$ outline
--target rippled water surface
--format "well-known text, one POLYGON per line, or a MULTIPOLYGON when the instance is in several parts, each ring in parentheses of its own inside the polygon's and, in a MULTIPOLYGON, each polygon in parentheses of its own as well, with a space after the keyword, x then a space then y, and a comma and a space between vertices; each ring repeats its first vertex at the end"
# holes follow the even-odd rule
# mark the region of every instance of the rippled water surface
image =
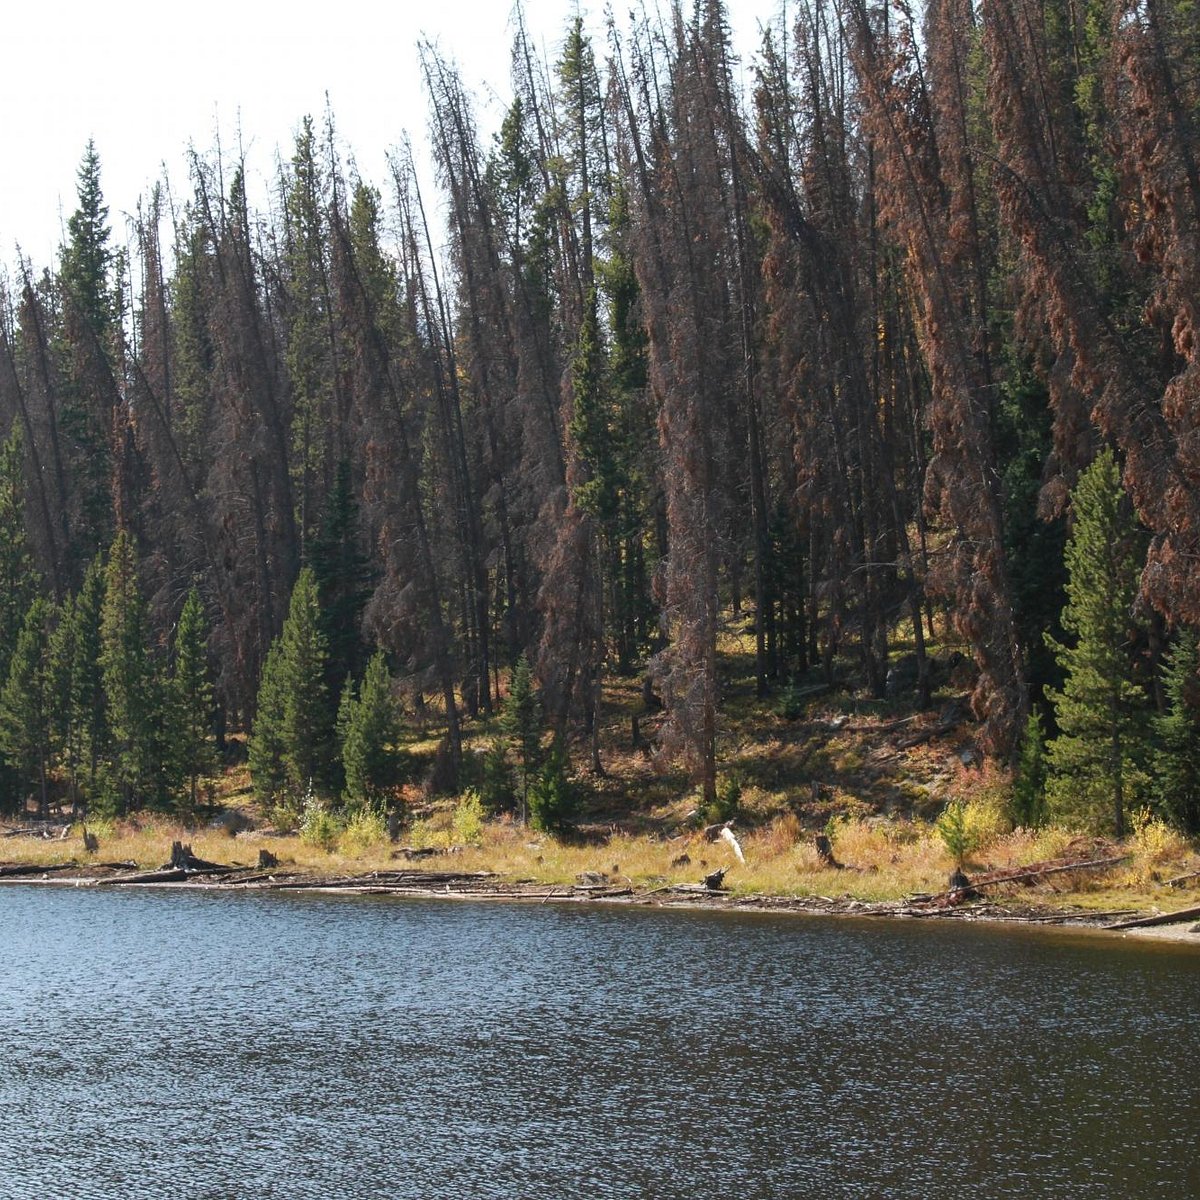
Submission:
POLYGON ((1200 1197, 1200 953, 1184 948, 1012 931, 594 908, 8 887, 0 892, 0 1197, 495 1197, 556 1200, 572 1197, 1200 1197))

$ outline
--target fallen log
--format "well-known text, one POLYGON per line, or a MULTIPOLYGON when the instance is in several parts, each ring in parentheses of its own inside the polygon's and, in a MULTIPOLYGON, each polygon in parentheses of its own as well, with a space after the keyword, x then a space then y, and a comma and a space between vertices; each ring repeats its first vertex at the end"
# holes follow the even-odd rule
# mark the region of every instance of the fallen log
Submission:
POLYGON ((1028 868, 1004 875, 973 879, 969 885, 975 890, 1007 883, 1022 882, 1060 873, 1089 870, 1097 870, 1116 865, 1129 859, 1129 854, 1118 856, 1064 864, 1060 863, 1028 868))
POLYGON ((259 885, 268 890, 294 889, 325 890, 383 886, 398 890, 422 888, 437 885, 443 888, 455 883, 473 882, 496 877, 492 872, 402 872, 377 872, 365 875, 334 877, 312 877, 298 876, 278 879, 259 885))
POLYGON ((0 865, 0 877, 18 877, 44 874, 77 868, 79 864, 73 860, 66 863, 48 865, 26 864, 16 864, 0 865))
POLYGON ((923 714, 915 713, 908 716, 877 724, 862 723, 845 725, 836 731, 840 733, 865 733, 879 735, 891 732, 919 719, 923 714))
POLYGON ((971 717, 965 696, 961 696, 950 702, 940 715, 937 724, 900 739, 895 744, 897 749, 909 749, 951 732, 967 721, 971 717))
POLYGON ((1166 886, 1175 887, 1179 887, 1188 882, 1200 879, 1200 871, 1193 871, 1175 877, 1165 881, 1166 886))
POLYGON ((108 877, 96 881, 97 886, 159 883, 183 881, 189 877, 189 872, 183 869, 162 869, 108 877))
POLYGON ((1172 924, 1194 919, 1200 917, 1200 906, 1193 906, 1188 908, 1169 913, 1165 913, 1112 924, 1104 927, 1109 930, 1122 930, 1172 924))
POLYGON ((907 749, 914 748, 953 731, 962 723, 958 720, 943 722, 924 730, 900 739, 896 744, 897 749, 907 749))
POLYGON ((28 837, 44 840, 66 840, 70 833, 71 825, 59 823, 46 824, 13 828, 5 831, 3 835, 5 838, 28 837))

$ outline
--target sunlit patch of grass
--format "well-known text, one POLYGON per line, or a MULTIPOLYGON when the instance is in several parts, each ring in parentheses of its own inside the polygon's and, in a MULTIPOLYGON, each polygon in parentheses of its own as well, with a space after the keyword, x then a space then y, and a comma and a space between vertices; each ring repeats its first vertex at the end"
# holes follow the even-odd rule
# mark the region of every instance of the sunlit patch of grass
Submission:
MULTIPOLYGON (((867 901, 899 899, 912 893, 943 891, 952 863, 931 825, 922 821, 845 814, 828 825, 839 870, 822 863, 816 851, 813 826, 795 812, 782 811, 751 826, 734 825, 746 862, 723 839, 708 843, 694 823, 683 826, 671 837, 619 830, 572 841, 536 834, 506 816, 481 823, 474 837, 458 818, 463 804, 450 800, 435 805, 401 832, 401 845, 441 851, 420 863, 420 869, 494 872, 513 880, 566 888, 583 872, 602 873, 615 885, 646 889, 699 882, 711 871, 726 866, 725 887, 735 894, 847 897, 867 901)), ((280 860, 280 868, 327 877, 403 869, 407 864, 379 819, 351 819, 328 850, 296 836, 276 837, 259 830, 231 837, 223 830, 186 828, 162 817, 145 817, 89 827, 102 840, 96 862, 133 860, 143 870, 166 863, 173 840, 188 842, 198 857, 231 865, 255 866, 259 847, 267 847, 280 860)), ((1012 898, 1023 904, 1079 904, 1095 910, 1181 906, 1181 893, 1131 869, 1123 874, 1062 874, 1029 888, 1018 886, 1012 898)), ((1090 854, 1089 841, 1062 829, 1017 830, 998 836, 985 852, 977 853, 971 869, 1002 869, 1072 854, 1090 854)), ((8 839, 4 845, 5 859, 49 864, 69 859, 87 863, 78 829, 63 843, 30 838, 8 839)), ((1175 862, 1180 870, 1195 857, 1183 841, 1157 851, 1159 867, 1175 862)), ((1128 846, 1137 854, 1135 837, 1128 846)))

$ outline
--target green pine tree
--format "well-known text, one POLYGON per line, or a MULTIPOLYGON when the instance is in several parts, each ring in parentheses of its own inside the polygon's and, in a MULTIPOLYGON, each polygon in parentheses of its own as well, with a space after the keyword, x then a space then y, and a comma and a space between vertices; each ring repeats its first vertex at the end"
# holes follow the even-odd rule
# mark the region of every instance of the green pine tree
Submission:
POLYGON ((508 757, 508 744, 504 737, 498 736, 493 739, 483 757, 479 791, 479 797, 486 812, 491 813, 512 810, 516 800, 513 773, 508 757))
POLYGON ((525 821, 528 812, 529 790, 540 769, 542 762, 541 748, 543 729, 541 708, 533 683, 532 673, 527 658, 522 654, 511 674, 509 689, 501 716, 501 728, 508 738, 509 746, 516 763, 517 795, 521 820, 525 821))
POLYGON ((304 568, 298 577, 282 633, 283 732, 286 767, 290 783, 298 794, 311 784, 318 787, 329 785, 333 762, 332 743, 333 724, 325 681, 327 646, 321 629, 319 601, 315 578, 310 568, 304 568))
POLYGON ((1072 496, 1074 525, 1066 549, 1068 599, 1062 615, 1062 627, 1073 640, 1071 646, 1049 640, 1065 679, 1063 690, 1049 693, 1060 733, 1049 745, 1048 807, 1051 813, 1124 836, 1128 808, 1148 795, 1146 694, 1135 678, 1131 652, 1132 608, 1140 579, 1137 532, 1113 454, 1106 449, 1080 478, 1072 496))
POLYGON ((51 730, 54 754, 66 772, 73 812, 77 812, 79 804, 79 773, 81 758, 80 744, 71 701, 71 672, 76 634, 76 596, 68 595, 60 607, 57 621, 50 637, 48 652, 48 668, 50 687, 57 701, 54 706, 51 730))
POLYGON ((172 745, 179 775, 187 784, 188 806, 190 812, 195 812, 198 802, 200 781, 216 771, 216 755, 212 737, 213 697, 207 662, 207 633, 202 602, 194 586, 189 592, 178 623, 174 644, 174 670, 171 683, 173 715, 172 745))
POLYGON ((1200 683, 1197 633, 1189 630, 1182 633, 1165 661, 1164 686, 1168 701, 1168 711, 1156 720, 1159 750, 1156 760, 1156 779, 1162 806, 1171 821, 1190 833, 1200 832, 1200 683))
POLYGON ((31 790, 37 797, 39 815, 43 820, 48 816, 53 716, 49 650, 51 605, 39 596, 31 604, 11 657, 7 679, 0 694, 0 745, 16 772, 19 797, 31 790))
POLYGON ((107 207, 101 190, 99 157, 93 142, 89 140, 77 174, 78 207, 67 222, 67 242, 62 249, 58 279, 62 317, 55 332, 54 353, 61 381, 60 429, 74 476, 71 555, 81 567, 82 556, 109 542, 113 531, 113 415, 122 401, 117 384, 122 335, 120 287, 114 284, 124 268, 123 257, 111 249, 107 207))
POLYGON ((575 814, 577 806, 577 794, 566 774, 566 757, 560 742, 556 741, 543 765, 530 782, 528 792, 529 822, 535 830, 550 833, 560 833, 569 825, 575 814))
POLYGON ((260 679, 255 716, 248 747, 249 764, 253 791, 258 801, 266 808, 272 808, 284 794, 288 779, 284 759, 283 720, 282 645, 277 639, 270 647, 260 679))
POLYGON ((163 738, 160 720, 163 697, 148 647, 146 607, 137 578, 136 561, 132 541, 126 533, 119 534, 110 550, 101 623, 101 648, 100 659, 108 717, 114 745, 114 767, 124 810, 164 801, 163 738))
POLYGON ((358 677, 364 669, 366 650, 360 630, 363 611, 369 596, 370 564, 359 543, 357 502, 352 492, 349 462, 343 459, 338 465, 333 489, 329 496, 320 529, 312 545, 311 564, 318 588, 321 628, 329 651, 326 681, 332 695, 337 682, 349 674, 358 677))
POLYGON ((116 321, 115 304, 109 275, 114 264, 114 255, 109 243, 108 209, 103 197, 100 179, 100 159, 93 140, 89 139, 77 173, 77 193, 78 207, 67 222, 67 244, 63 247, 60 268, 60 283, 81 315, 89 322, 101 345, 106 347, 116 321))
POLYGON ((14 428, 10 436, 0 447, 0 681, 7 677, 9 660, 15 647, 31 603, 37 591, 37 581, 24 524, 24 483, 22 475, 22 440, 18 429, 14 428))
POLYGON ((1045 736, 1040 714, 1035 708, 1029 714, 1018 754, 1014 777, 1011 808, 1014 826, 1035 829, 1044 824, 1046 817, 1046 785, 1047 763, 1045 736))
POLYGON ((327 182, 318 159, 318 143, 311 115, 303 118, 295 142, 289 171, 282 183, 284 190, 285 253, 283 263, 287 278, 287 302, 282 311, 287 325, 284 360, 292 396, 292 455, 302 551, 317 531, 318 498, 329 486, 326 455, 331 423, 330 398, 338 386, 331 357, 328 240, 326 229, 327 182))
POLYGON ((61 740, 71 777, 73 804, 78 805, 81 794, 90 799, 97 798, 105 782, 106 766, 111 755, 112 737, 109 723, 102 662, 103 642, 102 629, 106 582, 106 571, 101 556, 97 555, 88 568, 79 592, 64 610, 52 649, 52 659, 56 682, 68 699, 60 722, 61 740))
POLYGON ((325 680, 327 649, 321 629, 317 587, 312 568, 304 567, 296 580, 283 630, 269 652, 260 683, 256 717, 250 747, 251 770, 256 794, 267 803, 277 800, 284 789, 297 799, 311 788, 328 791, 334 774, 333 723, 325 680))
POLYGON ((399 780, 399 758, 396 746, 399 731, 398 716, 383 651, 377 651, 368 664, 362 683, 356 694, 352 681, 348 679, 339 710, 339 727, 347 802, 354 806, 375 805, 385 800, 389 791, 399 780))

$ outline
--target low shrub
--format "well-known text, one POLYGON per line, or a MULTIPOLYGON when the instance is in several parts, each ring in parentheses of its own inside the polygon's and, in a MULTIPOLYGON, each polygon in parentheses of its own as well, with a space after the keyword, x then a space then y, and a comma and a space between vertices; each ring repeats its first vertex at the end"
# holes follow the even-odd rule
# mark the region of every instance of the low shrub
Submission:
POLYGON ((480 792, 469 788, 463 794, 454 811, 452 822, 452 830, 455 845, 478 845, 481 840, 486 817, 485 807, 480 792))
POLYGON ((949 802, 936 824, 936 830, 947 852, 954 861, 956 868, 962 870, 967 858, 979 845, 979 833, 971 827, 968 812, 968 806, 961 801, 949 802))
POLYGON ((348 813, 344 826, 337 836, 338 847, 344 853, 352 855, 359 854, 389 841, 387 821, 382 809, 365 802, 348 813))
POLYGON ((706 824, 718 824, 733 820, 739 814, 745 783, 743 776, 738 772, 732 772, 721 777, 717 780, 715 801, 701 808, 701 815, 706 824))
POLYGON ((335 849, 341 830, 340 823, 336 817, 321 800, 317 798, 310 787, 305 797, 299 828, 299 836, 305 844, 330 852, 335 849))

